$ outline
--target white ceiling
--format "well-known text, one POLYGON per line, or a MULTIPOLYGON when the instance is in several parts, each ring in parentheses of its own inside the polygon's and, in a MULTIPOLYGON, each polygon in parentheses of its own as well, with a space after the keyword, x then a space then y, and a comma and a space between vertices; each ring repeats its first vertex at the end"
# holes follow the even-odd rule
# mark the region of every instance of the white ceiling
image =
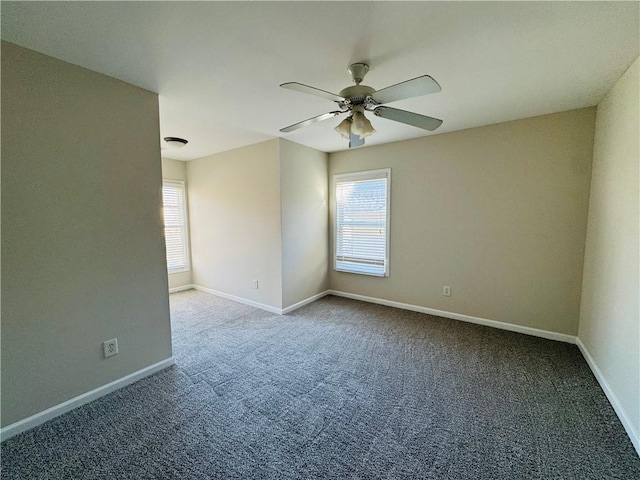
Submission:
MULTIPOLYGON (((295 81, 336 93, 352 83, 345 69, 351 63, 362 60, 372 65, 364 83, 377 89, 428 73, 442 85, 442 93, 396 102, 392 106, 443 119, 439 133, 593 105, 597 104, 639 54, 639 2, 180 2, 2 2, 2 35, 4 39, 159 93, 161 136, 177 136, 190 140, 184 149, 164 149, 163 157, 188 160, 281 136, 328 153, 346 149, 348 143, 332 130, 341 119, 337 117, 285 135, 278 129, 336 108, 332 101, 279 88, 282 82, 295 81)), ((424 136, 431 133, 370 115, 377 132, 365 141, 370 145, 424 136)))

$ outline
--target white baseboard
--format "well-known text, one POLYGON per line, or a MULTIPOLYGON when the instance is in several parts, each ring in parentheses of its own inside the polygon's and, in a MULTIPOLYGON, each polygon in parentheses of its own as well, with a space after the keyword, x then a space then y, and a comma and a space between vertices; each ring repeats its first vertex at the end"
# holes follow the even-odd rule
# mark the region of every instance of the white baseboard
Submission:
POLYGON ((630 420, 622 405, 593 358, 590 354, 586 347, 578 337, 576 343, 609 401, 620 420, 634 447, 640 457, 640 435, 630 420))
POLYGON ((215 290, 195 284, 191 286, 197 290, 214 295, 229 299, 230 300, 264 310, 269 312, 278 314, 282 314, 282 309, 250 300, 223 292, 215 290))
POLYGON ((283 309, 264 304, 230 294, 194 284, 189 287, 210 294, 214 295, 257 308, 280 315, 289 313, 301 307, 319 299, 329 294, 329 290, 319 293, 283 309))
POLYGON ((330 294, 330 290, 326 290, 326 291, 319 293, 288 307, 281 310, 281 314, 286 314, 304 306, 317 300, 330 294))
MULTIPOLYGON (((282 309, 233 295, 194 284, 178 288, 183 290, 194 289, 225 298, 277 314, 286 314, 328 295, 333 295, 407 310, 419 312, 491 327, 563 342, 572 344, 576 344, 576 336, 565 334, 488 319, 404 303, 340 291, 329 290, 319 293, 286 308, 282 309)), ((173 293, 173 289, 169 291, 173 293)))
POLYGON ((194 285, 190 284, 186 285, 181 286, 172 288, 169 289, 169 293, 173 293, 177 292, 182 291, 193 289, 195 288, 194 285))
POLYGON ((371 297, 333 290, 329 290, 329 294, 342 297, 408 310, 467 322, 515 332, 573 344, 576 344, 576 337, 574 336, 528 327, 482 318, 420 306, 371 297))
POLYGON ((90 391, 80 395, 62 403, 0 429, 0 442, 5 440, 39 425, 47 421, 70 411, 148 376, 174 364, 174 360, 172 357, 137 371, 90 391))

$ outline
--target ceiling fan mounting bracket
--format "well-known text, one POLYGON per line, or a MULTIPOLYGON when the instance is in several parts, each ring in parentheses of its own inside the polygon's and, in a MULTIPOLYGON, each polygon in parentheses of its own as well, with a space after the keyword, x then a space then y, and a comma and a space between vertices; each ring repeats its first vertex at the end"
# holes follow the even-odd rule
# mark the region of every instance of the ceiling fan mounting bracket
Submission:
POLYGON ((351 76, 356 85, 360 84, 369 70, 369 65, 365 63, 359 62, 357 63, 351 64, 347 70, 351 76))
POLYGON ((372 97, 371 95, 367 95, 364 102, 365 109, 371 111, 375 109, 380 104, 375 101, 372 97))

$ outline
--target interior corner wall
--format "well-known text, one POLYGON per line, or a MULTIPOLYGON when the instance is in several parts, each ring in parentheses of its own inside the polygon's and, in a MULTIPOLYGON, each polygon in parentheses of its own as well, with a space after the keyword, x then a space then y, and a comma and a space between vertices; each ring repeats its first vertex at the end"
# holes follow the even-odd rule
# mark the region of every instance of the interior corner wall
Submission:
POLYGON ((328 286, 328 157, 326 153, 285 140, 280 138, 280 188, 282 223, 282 271, 283 309, 313 297, 326 291, 328 286))
POLYGON ((275 309, 282 309, 281 224, 279 148, 278 138, 264 142, 216 154, 187 162, 187 167, 193 284, 214 291, 248 300, 275 309), (258 280, 258 289, 253 288, 253 280, 258 280))
POLYGON ((577 335, 594 129, 595 111, 593 107, 383 145, 332 153, 329 158, 330 175, 391 167, 390 277, 384 278, 330 271, 330 288, 334 290, 570 335, 577 335), (451 286, 451 297, 442 296, 443 285, 451 286))
POLYGON ((2 366, 2 427, 6 426, 171 357, 171 341, 166 266, 162 228, 158 99, 156 94, 15 45, 2 42, 2 245, 2 366), (118 337, 120 354, 104 360, 102 341, 118 337))
POLYGON ((161 160, 162 164, 162 178, 170 180, 187 181, 186 165, 185 161, 176 160, 163 157, 161 160))
MULTIPOLYGON (((176 180, 185 182, 185 187, 188 188, 187 181, 186 162, 167 158, 162 158, 162 178, 168 180, 176 180)), ((168 273, 169 290, 173 289, 188 286, 192 284, 192 274, 190 269, 188 272, 168 273)), ((188 213, 188 194, 186 194, 185 199, 188 213)))
POLYGON ((639 181, 640 147, 640 99, 640 60, 636 60, 598 106, 596 124, 593 166, 584 269, 579 338, 609 388, 609 393, 614 395, 627 421, 626 427, 635 430, 631 435, 640 453, 640 260, 639 256, 640 234, 639 181))

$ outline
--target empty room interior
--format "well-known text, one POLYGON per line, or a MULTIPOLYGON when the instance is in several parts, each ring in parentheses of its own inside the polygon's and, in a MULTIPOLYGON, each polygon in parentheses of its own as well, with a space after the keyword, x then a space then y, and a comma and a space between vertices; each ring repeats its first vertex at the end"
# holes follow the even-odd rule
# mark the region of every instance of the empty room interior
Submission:
POLYGON ((1 2, 1 301, 0 479, 636 479, 640 477, 640 2, 17 2, 1 2))

